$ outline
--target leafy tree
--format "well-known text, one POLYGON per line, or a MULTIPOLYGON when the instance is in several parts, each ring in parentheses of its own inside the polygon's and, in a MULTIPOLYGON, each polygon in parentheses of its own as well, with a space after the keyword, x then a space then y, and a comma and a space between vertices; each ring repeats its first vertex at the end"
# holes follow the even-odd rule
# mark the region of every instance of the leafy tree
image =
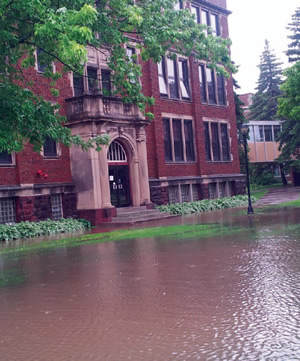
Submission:
POLYGON ((270 48, 268 41, 266 39, 264 50, 260 58, 260 63, 259 65, 260 73, 258 81, 257 91, 252 98, 253 102, 250 108, 250 112, 249 119, 254 120, 272 120, 277 119, 277 114, 278 98, 281 94, 280 88, 282 71, 281 68, 282 63, 278 62, 277 58, 270 48))
POLYGON ((286 53, 289 59, 289 62, 293 62, 300 61, 300 7, 296 9, 296 10, 292 17, 292 21, 287 28, 292 33, 288 37, 291 41, 288 46, 288 49, 286 53))
POLYGON ((279 160, 300 170, 300 97, 300 61, 297 61, 292 67, 287 69, 284 74, 287 77, 281 88, 283 92, 283 96, 279 98, 278 115, 286 119, 282 125, 282 130, 279 134, 278 138, 280 145, 281 155, 279 160))
MULTIPOLYGON (((239 156, 241 172, 245 174, 246 173, 245 166, 245 156, 244 145, 243 136, 241 132, 241 126, 246 123, 248 122, 245 117, 244 113, 244 109, 242 107, 244 104, 241 100, 236 91, 234 91, 235 109, 236 118, 238 134, 239 152, 239 156)), ((235 89, 240 89, 240 87, 236 79, 234 77, 233 80, 233 84, 235 89)))
POLYGON ((23 69, 34 65, 36 48, 41 50, 40 62, 46 67, 45 76, 51 80, 52 96, 58 96, 57 84, 63 73, 72 71, 81 74, 87 58, 86 46, 88 45, 104 53, 107 57, 108 65, 111 69, 116 95, 121 96, 124 102, 134 103, 151 118, 151 114, 145 112, 146 107, 153 104, 154 99, 144 96, 138 78, 141 74, 141 66, 129 60, 123 44, 130 43, 130 38, 136 38, 143 62, 151 59, 155 62, 159 62, 162 55, 171 50, 188 56, 192 54, 195 58, 207 60, 211 66, 224 73, 221 63, 232 70, 228 49, 229 40, 213 36, 212 32, 206 32, 204 25, 196 24, 189 10, 174 10, 175 0, 142 0, 135 2, 131 0, 97 0, 95 5, 95 0, 0 0, 0 150, 17 151, 22 149, 24 141, 31 143, 38 151, 47 135, 67 145, 74 143, 86 148, 95 144, 99 147, 108 140, 102 137, 93 139, 86 143, 77 137, 72 137, 69 129, 62 126, 63 118, 59 116, 57 109, 40 96, 36 90, 36 84, 27 79, 23 69), (56 72, 52 73, 52 62, 56 63, 56 72))

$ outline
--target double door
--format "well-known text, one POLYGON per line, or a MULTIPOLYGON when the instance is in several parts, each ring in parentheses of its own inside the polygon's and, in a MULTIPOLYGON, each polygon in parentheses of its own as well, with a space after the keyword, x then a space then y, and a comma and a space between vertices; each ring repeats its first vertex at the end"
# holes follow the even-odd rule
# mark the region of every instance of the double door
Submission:
POLYGON ((128 165, 109 165, 109 178, 111 198, 111 204, 116 207, 123 207, 130 206, 130 195, 129 178, 128 165))

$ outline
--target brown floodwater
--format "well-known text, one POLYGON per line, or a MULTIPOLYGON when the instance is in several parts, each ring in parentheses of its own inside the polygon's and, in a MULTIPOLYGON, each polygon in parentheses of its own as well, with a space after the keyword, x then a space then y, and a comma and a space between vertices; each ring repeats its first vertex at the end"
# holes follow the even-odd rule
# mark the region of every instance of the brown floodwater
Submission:
POLYGON ((234 235, 211 238, 177 240, 161 238, 140 239, 60 249, 27 255, 26 257, 0 256, 0 273, 14 277, 19 283, 0 287, 0 361, 100 361, 104 360, 163 361, 189 360, 246 361, 293 361, 300 360, 300 318, 299 311, 300 287, 300 236, 298 224, 300 220, 300 210, 290 209, 249 217, 244 215, 236 216, 232 210, 198 216, 180 217, 164 222, 171 224, 210 222, 218 222, 226 226, 244 226, 249 230, 234 235))

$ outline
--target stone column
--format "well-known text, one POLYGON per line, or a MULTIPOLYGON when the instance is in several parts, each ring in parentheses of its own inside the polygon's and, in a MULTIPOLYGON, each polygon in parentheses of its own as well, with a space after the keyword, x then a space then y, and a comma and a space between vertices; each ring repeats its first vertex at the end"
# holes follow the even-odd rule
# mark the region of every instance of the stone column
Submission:
POLYGON ((99 153, 99 159, 98 163, 99 167, 99 181, 101 188, 102 201, 102 205, 101 208, 110 208, 112 207, 111 202, 110 190, 109 179, 109 172, 107 158, 107 152, 108 148, 107 146, 103 146, 101 151, 99 153))
POLYGON ((146 137, 145 130, 143 126, 141 126, 137 128, 137 150, 139 161, 139 172, 140 190, 140 194, 141 204, 146 204, 150 202, 149 176, 148 173, 147 155, 146 142, 146 137))

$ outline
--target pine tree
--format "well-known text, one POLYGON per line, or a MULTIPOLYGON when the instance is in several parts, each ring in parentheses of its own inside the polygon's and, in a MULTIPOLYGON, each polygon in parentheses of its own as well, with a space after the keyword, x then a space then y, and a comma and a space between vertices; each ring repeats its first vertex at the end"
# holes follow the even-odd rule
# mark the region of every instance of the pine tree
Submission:
POLYGON ((278 62, 276 56, 270 48, 269 43, 266 39, 265 44, 265 48, 260 58, 260 63, 259 65, 260 73, 258 81, 257 91, 253 97, 253 103, 250 107, 250 120, 271 120, 278 119, 277 114, 278 98, 281 94, 280 88, 282 71, 281 68, 282 63, 278 62))
POLYGON ((287 37, 291 40, 291 41, 286 52, 287 57, 288 55, 289 62, 296 62, 300 60, 300 7, 298 8, 297 8, 293 16, 292 17, 292 22, 287 25, 289 25, 287 28, 292 34, 287 37))

